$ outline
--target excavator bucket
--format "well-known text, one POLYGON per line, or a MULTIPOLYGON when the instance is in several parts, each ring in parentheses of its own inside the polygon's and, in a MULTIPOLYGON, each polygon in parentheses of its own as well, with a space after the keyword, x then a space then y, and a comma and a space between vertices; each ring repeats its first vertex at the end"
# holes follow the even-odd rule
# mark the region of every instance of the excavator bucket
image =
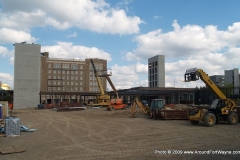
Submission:
POLYGON ((184 79, 185 77, 184 81, 187 82, 199 80, 199 76, 197 72, 196 73, 197 69, 198 68, 190 68, 192 69, 187 69, 185 74, 184 75, 184 79))

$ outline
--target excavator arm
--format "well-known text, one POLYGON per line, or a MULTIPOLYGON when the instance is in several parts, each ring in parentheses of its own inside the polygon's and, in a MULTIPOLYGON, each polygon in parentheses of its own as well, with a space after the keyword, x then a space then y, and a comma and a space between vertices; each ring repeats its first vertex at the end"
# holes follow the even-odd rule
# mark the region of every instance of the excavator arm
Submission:
POLYGON ((136 113, 137 113, 136 109, 137 105, 145 114, 149 114, 150 112, 150 107, 148 106, 144 106, 136 97, 135 99, 132 106, 131 111, 131 117, 134 118, 136 117, 136 113))

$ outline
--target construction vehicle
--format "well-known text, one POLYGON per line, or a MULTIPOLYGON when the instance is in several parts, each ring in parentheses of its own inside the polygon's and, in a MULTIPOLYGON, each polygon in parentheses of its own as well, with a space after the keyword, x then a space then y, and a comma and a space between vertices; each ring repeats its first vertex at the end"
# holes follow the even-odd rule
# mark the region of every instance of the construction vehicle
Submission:
POLYGON ((101 82, 101 77, 106 77, 108 74, 106 72, 102 71, 97 71, 97 70, 92 59, 90 59, 93 69, 95 77, 97 81, 100 92, 100 95, 97 95, 96 98, 96 102, 92 102, 87 105, 94 106, 105 106, 105 107, 111 104, 110 99, 110 95, 109 95, 104 92, 103 86, 101 82))
POLYGON ((233 125, 238 123, 238 118, 236 104, 233 100, 227 98, 214 83, 210 78, 202 69, 192 68, 191 69, 187 69, 185 75, 185 82, 195 81, 200 79, 205 83, 208 88, 214 92, 218 99, 213 100, 212 104, 209 109, 203 109, 194 111, 196 112, 191 112, 189 116, 190 121, 193 125, 197 125, 200 121, 204 121, 204 123, 208 126, 212 126, 222 120, 227 121, 228 121, 228 123, 233 125))
POLYGON ((97 96, 97 101, 96 103, 92 103, 89 105, 94 106, 103 106, 108 108, 106 109, 113 111, 111 110, 120 109, 125 109, 127 105, 123 103, 123 101, 120 97, 119 99, 118 93, 110 78, 111 74, 112 73, 108 73, 107 70, 97 71, 97 70, 92 59, 89 60, 91 61, 94 73, 95 76, 99 87, 100 93, 101 94, 97 96), (116 98, 112 99, 110 99, 110 95, 104 92, 103 85, 102 85, 100 77, 105 77, 109 83, 116 95, 116 98))
POLYGON ((113 90, 116 95, 116 98, 112 99, 111 100, 111 104, 107 106, 107 109, 111 111, 115 110, 116 109, 126 109, 127 105, 123 103, 123 99, 119 98, 118 92, 117 91, 111 80, 109 76, 106 76, 106 78, 113 90))
POLYGON ((135 99, 132 105, 131 110, 131 115, 129 115, 133 118, 135 118, 137 115, 136 107, 138 106, 143 112, 144 113, 150 116, 150 118, 154 118, 153 111, 157 109, 162 109, 164 107, 163 102, 163 100, 161 99, 152 99, 150 107, 147 105, 142 105, 144 104, 137 99, 139 98, 135 98, 135 99))
POLYGON ((147 105, 145 105, 136 98, 135 99, 131 109, 131 113, 130 117, 135 118, 137 115, 136 107, 138 106, 145 114, 149 115, 149 118, 151 118, 165 120, 187 120, 188 118, 189 109, 175 109, 171 106, 165 105, 163 103, 163 99, 152 99, 151 102, 150 107, 147 105))

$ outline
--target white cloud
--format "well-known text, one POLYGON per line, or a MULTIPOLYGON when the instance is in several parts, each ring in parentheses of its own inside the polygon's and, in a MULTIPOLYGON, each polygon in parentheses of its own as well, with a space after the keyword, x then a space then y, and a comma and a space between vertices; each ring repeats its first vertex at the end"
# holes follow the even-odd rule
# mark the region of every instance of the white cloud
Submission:
MULTIPOLYGON (((116 64, 115 65, 111 67, 112 72, 112 76, 110 77, 116 89, 123 89, 130 88, 136 85, 137 80, 138 82, 138 77, 135 71, 135 67, 131 66, 120 66, 116 64)), ((109 84, 106 85, 108 85, 107 88, 111 88, 109 84)))
POLYGON ((8 84, 12 90, 13 88, 13 76, 7 73, 0 73, 0 81, 5 84, 8 84))
POLYGON ((31 36, 32 35, 24 31, 11 29, 7 28, 0 28, 0 43, 13 43, 11 44, 17 43, 24 42, 22 41, 27 41, 29 43, 35 42, 36 40, 35 38, 31 36))
POLYGON ((109 53, 105 52, 102 50, 95 47, 90 48, 83 46, 77 46, 70 42, 58 42, 57 45, 51 46, 42 46, 41 50, 43 51, 41 52, 49 52, 49 57, 56 58, 82 58, 80 59, 89 58, 93 58, 106 59, 107 61, 111 61, 111 56, 109 53))
POLYGON ((88 0, 84 0, 78 1, 72 0, 64 1, 60 0, 48 1, 50 0, 34 1, 28 0, 16 1, 10 0, 6 1, 0 0, 0 2, 2 5, 2 10, 0 10, 0 27, 5 27, 7 28, 11 26, 11 28, 26 30, 32 27, 45 26, 50 26, 54 27, 58 29, 66 29, 74 26, 82 29, 100 33, 121 34, 131 34, 138 33, 140 29, 139 26, 142 22, 140 18, 136 16, 128 16, 124 9, 113 8, 107 3, 103 0, 92 1, 88 0))
POLYGON ((68 38, 75 37, 73 38, 77 37, 77 33, 76 32, 72 32, 74 33, 67 35, 68 38))
POLYGON ((4 57, 8 57, 9 59, 10 64, 12 64, 13 66, 14 55, 13 51, 9 51, 6 47, 0 46, 0 56, 4 57))

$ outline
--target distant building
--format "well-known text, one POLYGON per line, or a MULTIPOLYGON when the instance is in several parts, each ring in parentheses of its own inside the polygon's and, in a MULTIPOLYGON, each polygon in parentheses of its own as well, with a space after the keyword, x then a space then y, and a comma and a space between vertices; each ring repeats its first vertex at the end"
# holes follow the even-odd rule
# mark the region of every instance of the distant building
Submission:
POLYGON ((225 75, 225 85, 232 84, 233 86, 233 93, 231 94, 239 94, 239 88, 240 84, 238 83, 240 83, 239 78, 239 69, 237 68, 235 68, 231 70, 226 70, 224 71, 225 75))
POLYGON ((151 87, 165 87, 165 56, 163 55, 159 55, 152 57, 148 59, 148 82, 149 80, 148 86, 151 87))
POLYGON ((2 90, 2 82, 0 80, 0 90, 2 90))
POLYGON ((210 76, 210 78, 217 86, 222 87, 226 84, 225 83, 224 75, 213 75, 215 76, 210 76))
MULTIPOLYGON (((53 58, 49 58, 49 53, 45 52, 41 58, 41 92, 45 92, 45 94, 41 96, 41 100, 42 100, 48 103, 58 104, 62 101, 73 102, 79 102, 83 100, 80 97, 81 93, 92 92, 99 92, 99 87, 93 71, 92 65, 89 59, 69 59, 53 58), (55 93, 57 96, 52 97, 51 93, 55 93)), ((107 70, 107 60, 99 59, 94 58, 93 61, 95 66, 97 70, 107 70)), ((106 78, 101 78, 104 90, 106 90, 106 78)))

